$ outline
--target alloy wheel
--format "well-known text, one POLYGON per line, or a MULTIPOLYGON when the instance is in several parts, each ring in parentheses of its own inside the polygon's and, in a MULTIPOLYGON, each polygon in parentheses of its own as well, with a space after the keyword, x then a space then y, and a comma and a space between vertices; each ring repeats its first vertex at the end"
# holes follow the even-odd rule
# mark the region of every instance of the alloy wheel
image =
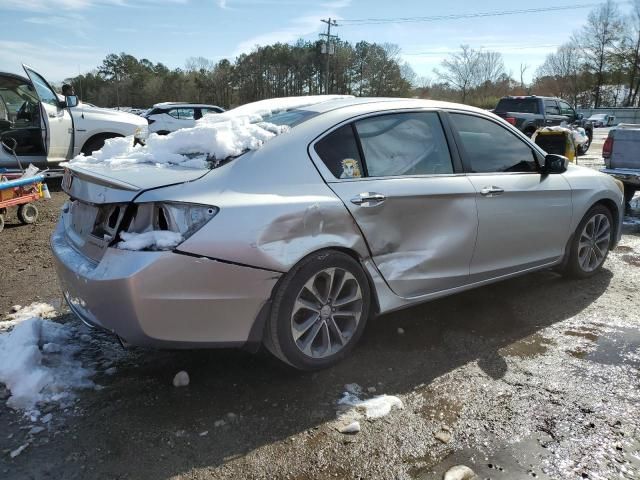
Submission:
POLYGON ((598 268, 603 263, 609 249, 611 233, 611 228, 609 220, 606 215, 599 213, 590 218, 585 225, 581 234, 578 246, 578 261, 582 270, 586 272, 592 272, 598 268))
POLYGON ((345 269, 334 267, 319 271, 308 280, 297 295, 291 315, 291 332, 293 340, 300 351, 307 356, 316 359, 336 354, 347 345, 356 331, 361 320, 363 309, 362 289, 355 277, 345 269))

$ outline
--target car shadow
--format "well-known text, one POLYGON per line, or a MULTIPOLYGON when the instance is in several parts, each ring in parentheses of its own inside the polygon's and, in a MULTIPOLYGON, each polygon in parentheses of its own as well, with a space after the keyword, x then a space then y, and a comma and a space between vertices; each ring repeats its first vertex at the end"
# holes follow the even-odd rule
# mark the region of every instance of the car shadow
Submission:
POLYGON ((215 468, 265 445, 280 441, 317 427, 336 418, 335 403, 347 383, 376 388, 377 393, 400 395, 408 393, 469 362, 475 362, 491 378, 500 379, 509 367, 499 352, 501 348, 578 314, 602 295, 610 283, 613 274, 605 269, 590 279, 578 281, 565 279, 550 271, 539 272, 452 296, 370 320, 359 346, 352 355, 334 368, 314 373, 303 373, 291 370, 263 353, 253 355, 240 351, 167 351, 135 350, 116 363, 117 373, 113 376, 100 375, 97 382, 107 385, 104 390, 84 394, 79 405, 81 414, 67 418, 68 431, 56 436, 55 445, 32 449, 29 454, 18 458, 13 468, 37 478, 48 472, 54 478, 73 478, 81 464, 88 468, 81 474, 94 478, 138 478, 165 479, 201 468, 215 468), (190 386, 174 389, 171 379, 180 369, 189 372, 190 386), (75 454, 78 461, 67 460, 75 454))

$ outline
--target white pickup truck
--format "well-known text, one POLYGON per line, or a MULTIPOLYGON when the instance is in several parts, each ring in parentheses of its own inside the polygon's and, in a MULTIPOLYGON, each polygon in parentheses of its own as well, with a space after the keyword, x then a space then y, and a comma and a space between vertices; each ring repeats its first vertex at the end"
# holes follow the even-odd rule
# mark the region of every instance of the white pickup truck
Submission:
POLYGON ((146 119, 139 116, 123 112, 99 108, 80 103, 77 96, 64 97, 56 93, 47 80, 31 68, 23 65, 28 78, 13 74, 0 72, 0 168, 16 168, 18 162, 26 167, 30 163, 42 169, 57 170, 60 162, 66 161, 81 153, 89 154, 93 151, 102 148, 106 139, 116 137, 133 135, 139 140, 144 140, 148 134, 148 123, 146 119))
POLYGON ((624 185, 625 202, 629 203, 639 188, 640 190, 640 124, 620 124, 611 129, 603 147, 603 156, 606 168, 601 171, 619 179, 624 185))

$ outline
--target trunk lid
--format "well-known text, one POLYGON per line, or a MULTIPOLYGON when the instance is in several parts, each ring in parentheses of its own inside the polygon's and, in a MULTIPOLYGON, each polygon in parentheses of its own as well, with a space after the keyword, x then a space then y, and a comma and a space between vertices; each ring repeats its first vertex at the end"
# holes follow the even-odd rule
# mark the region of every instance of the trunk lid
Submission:
POLYGON ((138 163, 116 167, 103 164, 94 164, 86 165, 66 164, 62 186, 64 191, 74 199, 94 204, 130 202, 143 191, 197 180, 211 171, 207 168, 198 169, 175 166, 161 167, 151 164, 138 163))

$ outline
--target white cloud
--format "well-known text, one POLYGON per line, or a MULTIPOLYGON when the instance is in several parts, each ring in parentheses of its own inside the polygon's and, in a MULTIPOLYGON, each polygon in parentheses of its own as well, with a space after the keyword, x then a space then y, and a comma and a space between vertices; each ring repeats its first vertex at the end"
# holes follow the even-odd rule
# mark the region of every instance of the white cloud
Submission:
MULTIPOLYGON (((330 10, 315 14, 310 14, 292 19, 288 26, 277 30, 256 35, 240 43, 236 48, 232 56, 235 56, 252 51, 258 45, 270 45, 278 42, 283 43, 289 43, 308 36, 319 33, 324 30, 325 26, 320 20, 327 17, 339 19, 335 11, 330 10)), ((336 10, 348 6, 352 0, 336 0, 331 3, 336 10)), ((265 4, 274 0, 265 0, 265 4)))
POLYGON ((218 0, 218 6, 222 9, 227 9, 227 0, 218 0))
POLYGON ((67 78, 75 76, 80 72, 90 71, 96 68, 100 59, 105 57, 107 53, 89 48, 80 48, 72 46, 49 44, 35 44, 27 42, 0 40, 0 50, 3 54, 0 58, 0 71, 23 74, 22 65, 23 63, 31 66, 52 82, 59 82, 67 78))
POLYGON ((17 1, 13 0, 0 0, 0 9, 13 10, 22 10, 38 12, 86 10, 86 9, 97 6, 107 6, 138 7, 148 5, 155 5, 159 3, 172 4, 183 4, 189 0, 91 0, 21 0, 17 1))

